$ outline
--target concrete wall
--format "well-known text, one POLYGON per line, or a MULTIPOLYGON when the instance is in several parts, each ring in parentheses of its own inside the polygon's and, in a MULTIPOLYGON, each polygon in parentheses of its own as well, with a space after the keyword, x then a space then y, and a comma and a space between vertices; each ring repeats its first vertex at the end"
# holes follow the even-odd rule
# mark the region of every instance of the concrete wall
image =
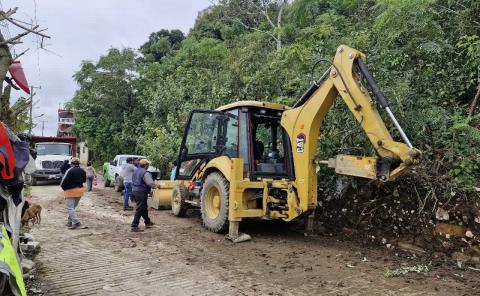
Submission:
POLYGON ((89 160, 89 150, 85 142, 82 142, 78 143, 79 153, 80 164, 86 165, 89 160))

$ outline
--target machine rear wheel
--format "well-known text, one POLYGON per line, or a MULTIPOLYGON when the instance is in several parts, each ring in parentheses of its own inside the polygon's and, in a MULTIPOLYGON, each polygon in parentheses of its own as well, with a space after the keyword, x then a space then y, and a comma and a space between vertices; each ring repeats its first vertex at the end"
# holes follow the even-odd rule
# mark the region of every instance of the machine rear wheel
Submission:
POLYGON ((172 212, 175 216, 180 217, 184 217, 188 208, 188 204, 185 202, 188 197, 188 193, 189 194, 187 189, 184 185, 180 184, 181 185, 178 185, 173 189, 172 196, 171 204, 172 212))
POLYGON ((208 175, 204 183, 201 195, 201 213, 203 222, 206 228, 211 231, 217 233, 225 233, 228 228, 229 191, 229 183, 221 173, 213 173, 208 175))

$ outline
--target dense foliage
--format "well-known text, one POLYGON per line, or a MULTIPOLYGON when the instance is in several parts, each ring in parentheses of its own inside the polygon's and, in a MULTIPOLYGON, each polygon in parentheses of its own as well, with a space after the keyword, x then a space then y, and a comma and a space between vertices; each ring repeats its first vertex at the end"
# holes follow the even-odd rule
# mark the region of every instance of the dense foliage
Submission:
MULTIPOLYGON (((222 0, 200 14, 192 30, 185 36, 178 31, 163 30, 152 34, 147 42, 140 47, 138 57, 133 50, 112 49, 96 63, 85 62, 75 76, 80 87, 71 103, 77 114, 77 128, 101 162, 118 153, 140 152, 146 155, 165 171, 169 162, 175 158, 188 112, 194 108, 213 108, 237 100, 258 100, 273 101, 289 104, 299 97, 309 84, 312 64, 320 58, 332 58, 338 45, 345 44, 367 53, 369 67, 392 105, 393 110, 416 146, 424 152, 426 165, 432 175, 448 174, 451 178, 451 190, 469 190, 475 186, 480 176, 480 115, 468 116, 469 105, 475 95, 480 73, 480 2, 472 0, 367 0, 338 0, 250 1, 222 0)), ((334 155, 337 151, 370 147, 340 99, 328 116, 319 140, 319 158, 334 155)), ((314 77, 323 71, 320 66, 314 77)), ((398 138, 395 129, 391 128, 392 133, 398 138)))
POLYGON ((138 134, 142 133, 141 127, 144 111, 138 99, 136 87, 134 86, 138 68, 135 51, 128 49, 110 49, 107 55, 101 57, 96 64, 87 61, 82 64, 81 69, 73 76, 79 86, 74 98, 69 104, 69 107, 75 110, 76 122, 75 126, 99 159, 108 159, 124 149, 128 152, 136 152, 138 134))

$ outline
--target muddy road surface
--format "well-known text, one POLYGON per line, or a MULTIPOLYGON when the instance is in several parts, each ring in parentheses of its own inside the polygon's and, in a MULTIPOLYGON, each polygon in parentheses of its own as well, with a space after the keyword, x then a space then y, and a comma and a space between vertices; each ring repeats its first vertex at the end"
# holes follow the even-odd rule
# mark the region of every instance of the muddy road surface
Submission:
POLYGON ((198 212, 190 211, 187 218, 178 218, 171 215, 169 211, 150 210, 150 216, 156 226, 141 233, 131 233, 130 228, 133 212, 122 210, 120 194, 109 188, 96 188, 81 199, 78 211, 84 229, 68 230, 65 225, 67 214, 59 185, 47 185, 34 186, 32 191, 33 201, 44 206, 42 223, 33 227, 31 232, 41 245, 41 250, 34 260, 37 264, 35 280, 41 289, 29 295, 480 295, 479 272, 457 269, 447 264, 435 266, 427 273, 414 273, 392 278, 385 277, 385 270, 418 264, 418 259, 400 258, 391 251, 378 247, 365 247, 354 241, 342 241, 335 237, 311 236, 305 237, 302 233, 278 223, 252 222, 243 225, 243 231, 252 235, 252 241, 237 244, 233 244, 220 235, 208 232, 202 227, 198 212))

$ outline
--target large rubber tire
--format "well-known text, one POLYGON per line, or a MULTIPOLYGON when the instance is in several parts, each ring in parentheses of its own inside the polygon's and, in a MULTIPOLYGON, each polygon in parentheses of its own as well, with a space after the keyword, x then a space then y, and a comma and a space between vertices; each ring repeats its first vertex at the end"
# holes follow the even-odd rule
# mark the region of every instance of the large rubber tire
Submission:
POLYGON ((110 182, 111 184, 110 180, 108 180, 107 176, 104 174, 103 178, 104 176, 104 187, 110 187, 110 182))
POLYGON ((184 217, 186 214, 188 208, 188 204, 185 202, 189 195, 188 190, 184 185, 181 184, 174 187, 172 194, 171 205, 172 214, 178 217, 184 217))
POLYGON ((229 223, 228 219, 229 199, 229 183, 221 173, 213 173, 208 175, 203 185, 201 196, 201 214, 203 223, 208 230, 217 233, 227 233, 229 223))
POLYGON ((120 176, 116 176, 115 178, 114 189, 116 192, 122 192, 123 186, 123 182, 121 182, 120 176))

